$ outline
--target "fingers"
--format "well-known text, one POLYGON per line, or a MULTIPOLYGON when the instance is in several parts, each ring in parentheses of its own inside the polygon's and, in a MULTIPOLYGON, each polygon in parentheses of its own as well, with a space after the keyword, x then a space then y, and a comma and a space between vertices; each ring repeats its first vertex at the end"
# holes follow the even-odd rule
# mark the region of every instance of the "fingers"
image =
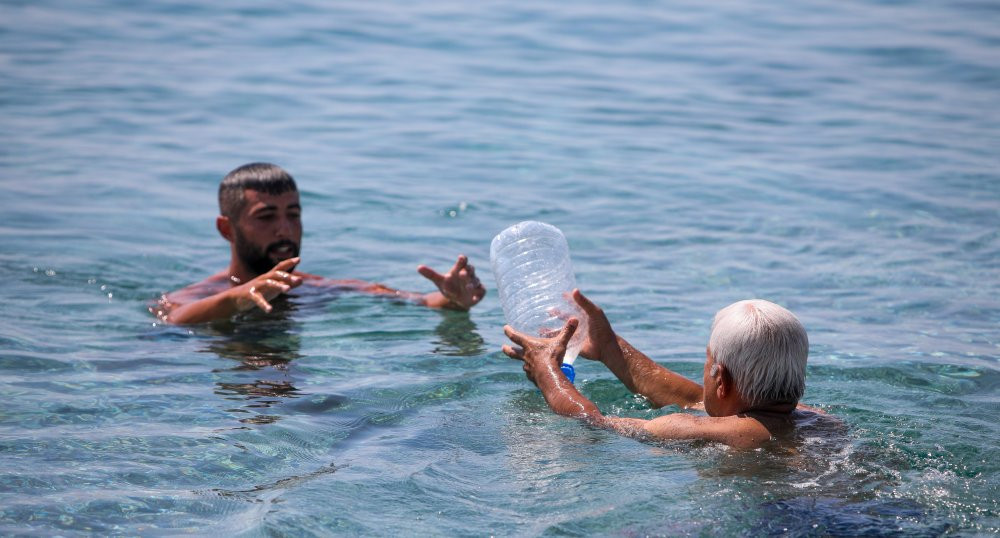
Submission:
POLYGON ((579 322, 576 318, 570 318, 560 333, 558 339, 558 345, 565 349, 570 341, 578 326, 579 322))
POLYGON ((264 312, 269 313, 274 309, 268 301, 281 294, 286 293, 301 283, 301 278, 290 275, 281 271, 274 271, 276 278, 259 278, 252 282, 247 291, 247 295, 253 303, 264 312), (279 280, 280 276, 279 273, 284 273, 284 277, 288 280, 279 280), (291 284, 287 283, 289 280, 293 281, 291 284))
POLYGON ((524 360, 523 354, 524 352, 523 348, 516 348, 512 346, 508 345, 502 345, 501 351, 508 356, 513 359, 524 360))
MULTIPOLYGON (((572 315, 554 307, 548 310, 548 313, 553 316, 564 321, 568 321, 572 315)), ((548 336, 554 336, 557 334, 558 330, 552 330, 548 336)))
POLYGON ((485 287, 480 281, 475 281, 467 284, 468 291, 470 295, 473 302, 476 303, 480 301, 484 297, 487 292, 485 287))
POLYGON ((454 274, 458 273, 467 266, 468 262, 468 258, 464 255, 459 255, 455 264, 450 272, 454 274))
POLYGON ((469 285, 473 290, 485 292, 485 288, 475 273, 475 269, 473 265, 467 263, 465 267, 466 273, 468 277, 469 281, 469 285))
POLYGON ((300 261, 300 257, 288 258, 290 259, 283 260, 277 264, 275 266, 272 270, 275 271, 280 271, 291 272, 294 268, 300 261))
POLYGON ((281 291, 286 292, 290 289, 298 286, 303 283, 303 279, 288 272, 278 270, 274 270, 267 280, 275 282, 279 282, 285 284, 288 288, 281 291))
POLYGON ((475 269, 471 264, 467 266, 467 274, 470 280, 467 285, 472 297, 473 302, 479 302, 484 297, 487 292, 486 288, 475 274, 475 269))
POLYGON ((513 342, 524 347, 530 338, 523 334, 518 332, 509 325, 504 325, 504 334, 513 342))
MULTIPOLYGON (((286 284, 290 288, 300 286, 304 280, 300 277, 292 274, 292 271, 299 261, 300 257, 295 257, 279 262, 267 276, 269 280, 273 280, 280 281, 286 284)), ((284 288, 283 293, 289 291, 284 288)))
POLYGON ((287 293, 293 287, 290 285, 285 283, 285 282, 269 278, 263 283, 262 287, 267 289, 265 290, 269 292, 277 290, 280 293, 287 293))
POLYGON ((476 275, 474 266, 466 262, 464 267, 469 278, 470 282, 476 286, 481 286, 480 281, 476 275))
POLYGON ((582 294, 578 288, 573 290, 573 298, 578 305, 589 315, 599 315, 603 313, 601 309, 582 294))
POLYGON ((444 275, 440 274, 429 267, 425 265, 420 265, 417 269, 418 273, 430 280, 439 288, 444 280, 444 275))
POLYGON ((560 329, 555 329, 543 327, 539 329, 539 335, 544 338, 552 338, 556 337, 560 333, 560 329))
POLYGON ((271 313, 272 307, 254 285, 249 288, 248 294, 255 304, 262 310, 267 313, 271 313))

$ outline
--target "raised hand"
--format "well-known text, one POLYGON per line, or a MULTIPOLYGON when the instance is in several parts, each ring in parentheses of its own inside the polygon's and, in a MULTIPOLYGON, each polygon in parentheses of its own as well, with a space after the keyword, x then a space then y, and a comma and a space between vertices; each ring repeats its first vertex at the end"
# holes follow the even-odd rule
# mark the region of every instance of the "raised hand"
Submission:
POLYGON ((602 309, 596 305, 583 295, 578 288, 572 291, 572 298, 582 310, 587 317, 587 332, 580 350, 580 355, 592 360, 603 361, 604 351, 608 346, 618 346, 617 337, 602 309))
POLYGON ((517 331, 507 324, 504 328, 504 333, 511 341, 521 347, 515 347, 508 345, 502 345, 502 351, 510 357, 524 362, 523 368, 528 378, 538 387, 540 378, 547 373, 559 372, 562 376, 559 366, 566 351, 567 346, 578 326, 578 320, 572 317, 554 338, 545 338, 533 337, 517 331))
POLYGON ((447 273, 443 274, 437 272, 425 265, 420 265, 417 269, 420 274, 434 283, 441 293, 450 303, 450 307, 462 310, 467 310, 482 300, 486 292, 485 288, 476 276, 474 267, 468 261, 466 255, 459 255, 455 264, 447 273))
POLYGON ((300 260, 299 256, 279 262, 272 270, 257 277, 250 281, 232 289, 235 296, 235 303, 238 311, 245 311, 257 307, 267 313, 271 312, 273 308, 269 301, 282 294, 302 284, 303 279, 291 273, 300 260))

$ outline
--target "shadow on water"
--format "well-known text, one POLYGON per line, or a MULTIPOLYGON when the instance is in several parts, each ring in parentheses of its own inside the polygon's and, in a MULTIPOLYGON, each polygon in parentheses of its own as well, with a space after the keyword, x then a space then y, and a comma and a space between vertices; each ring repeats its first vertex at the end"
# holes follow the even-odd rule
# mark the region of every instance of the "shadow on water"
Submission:
POLYGON ((477 325, 472 320, 468 312, 448 311, 441 311, 441 321, 434 330, 438 338, 433 341, 434 347, 432 353, 448 356, 472 356, 484 354, 486 350, 484 339, 477 331, 477 325))
POLYGON ((214 368, 213 373, 222 376, 224 380, 216 381, 215 393, 227 400, 242 402, 241 406, 226 410, 230 412, 251 414, 239 422, 246 424, 269 424, 280 420, 280 415, 261 413, 257 410, 270 408, 285 401, 303 395, 293 383, 289 369, 291 363, 300 357, 301 339, 299 335, 299 323, 292 319, 297 307, 292 301, 282 301, 275 304, 275 309, 265 317, 255 312, 236 319, 213 323, 205 327, 206 335, 211 337, 202 351, 235 362, 232 368, 214 368))
POLYGON ((952 527, 948 522, 935 523, 930 521, 925 508, 912 500, 902 499, 877 499, 859 502, 846 502, 842 499, 806 497, 767 502, 761 505, 749 519, 746 535, 759 536, 939 536, 949 531, 952 527))
POLYGON ((211 493, 224 497, 230 497, 241 498, 253 502, 262 502, 261 493, 277 492, 271 496, 272 500, 277 494, 315 478, 334 473, 345 467, 329 464, 309 473, 282 478, 268 483, 257 484, 250 488, 241 490, 218 488, 210 489, 211 493))
MULTIPOLYGON (((956 530, 942 508, 929 499, 906 496, 904 472, 912 466, 900 462, 892 450, 866 442, 849 423, 834 415, 813 415, 791 431, 757 450, 739 450, 701 441, 652 442, 653 450, 645 451, 630 443, 620 443, 612 433, 552 418, 543 400, 534 391, 526 389, 510 402, 516 424, 503 432, 508 435, 509 457, 521 480, 547 490, 571 483, 575 474, 592 468, 595 454, 607 452, 626 463, 606 462, 611 476, 628 476, 633 489, 648 484, 653 491, 664 483, 652 477, 668 469, 676 473, 689 468, 695 472, 679 496, 676 491, 657 495, 653 505, 627 504, 628 509, 665 510, 660 503, 694 499, 690 519, 663 524, 617 527, 613 522, 610 527, 627 535, 664 535, 697 534, 747 536, 936 536, 956 530)), ((590 382, 583 389, 605 408, 615 408, 616 414, 649 418, 665 412, 630 403, 626 394, 611 382, 590 382)), ((585 533, 609 529, 599 514, 555 526, 548 530, 585 533)))
MULTIPOLYGON (((288 296, 273 303, 274 309, 269 315, 254 310, 230 320, 219 321, 199 326, 197 331, 205 342, 199 352, 210 354, 230 362, 231 366, 212 369, 216 378, 214 393, 229 401, 240 403, 225 412, 248 415, 238 420, 243 424, 270 424, 281 420, 283 414, 276 409, 280 406, 288 412, 318 414, 347 405, 347 396, 303 393, 296 382, 294 363, 305 356, 301 353, 303 324, 300 318, 306 313, 334 298, 338 294, 315 293, 301 296, 288 296)), ((445 310, 440 312, 441 319, 435 329, 432 354, 449 357, 464 357, 482 355, 485 351, 485 343, 469 313, 445 310)), ((423 370, 434 366, 418 360, 415 366, 423 370)))
POLYGON ((751 536, 937 536, 954 529, 952 524, 940 518, 935 505, 900 496, 901 470, 891 453, 859 441, 846 424, 837 419, 830 418, 806 425, 789 438, 761 449, 752 451, 727 450, 719 447, 703 446, 697 451, 704 457, 697 465, 698 481, 691 492, 714 503, 730 504, 735 500, 743 510, 725 510, 727 521, 719 523, 736 534, 751 536))

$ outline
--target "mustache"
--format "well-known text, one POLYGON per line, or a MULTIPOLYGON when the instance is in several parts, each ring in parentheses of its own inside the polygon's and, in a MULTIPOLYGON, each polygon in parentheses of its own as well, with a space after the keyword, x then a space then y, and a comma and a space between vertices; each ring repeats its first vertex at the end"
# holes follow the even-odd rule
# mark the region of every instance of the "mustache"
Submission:
POLYGON ((267 246, 266 251, 269 255, 275 251, 284 247, 289 247, 293 250, 293 254, 298 252, 298 245, 294 242, 286 239, 278 241, 267 246))

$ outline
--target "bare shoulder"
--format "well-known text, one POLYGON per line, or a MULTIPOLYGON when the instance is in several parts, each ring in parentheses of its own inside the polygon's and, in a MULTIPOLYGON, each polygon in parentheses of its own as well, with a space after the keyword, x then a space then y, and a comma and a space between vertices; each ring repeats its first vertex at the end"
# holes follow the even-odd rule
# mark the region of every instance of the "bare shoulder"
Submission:
POLYGON ((148 302, 148 310, 159 319, 166 320, 173 311, 180 307, 219 293, 229 288, 231 284, 225 271, 221 271, 202 281, 162 295, 157 300, 148 302))
POLYGON ((703 417, 682 413, 675 413, 656 418, 647 422, 644 429, 653 437, 661 439, 698 439, 719 442, 739 448, 755 448, 764 444, 772 437, 767 427, 755 418, 745 416, 703 417))
POLYGON ((800 438, 804 435, 824 434, 832 434, 845 429, 844 423, 838 418, 820 409, 807 406, 801 405, 789 413, 748 413, 747 417, 757 421, 770 432, 772 440, 782 443, 800 438))
POLYGON ((182 305, 208 297, 229 289, 232 285, 225 271, 221 271, 201 281, 164 295, 165 300, 176 305, 182 305))
POLYGON ((846 423, 839 417, 833 414, 828 413, 822 409, 801 405, 789 415, 789 422, 796 432, 809 432, 816 431, 839 432, 846 431, 847 427, 846 423))

